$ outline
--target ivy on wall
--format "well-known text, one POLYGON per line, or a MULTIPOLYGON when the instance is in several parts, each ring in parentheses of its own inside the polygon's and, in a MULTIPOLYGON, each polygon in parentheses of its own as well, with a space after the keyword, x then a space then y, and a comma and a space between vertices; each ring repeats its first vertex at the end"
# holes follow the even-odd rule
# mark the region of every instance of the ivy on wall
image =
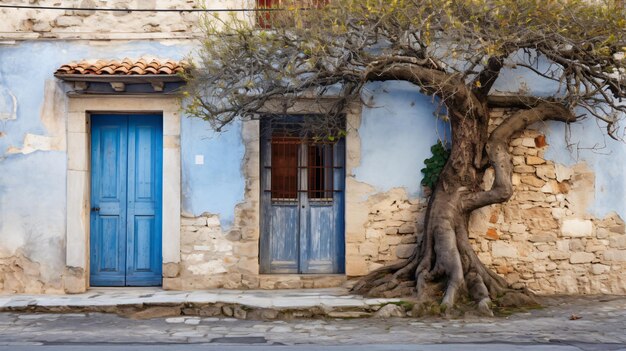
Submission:
POLYGON ((421 169, 421 171, 424 175, 424 176, 421 182, 422 185, 433 189, 437 182, 439 176, 450 155, 450 150, 440 141, 439 141, 431 147, 432 157, 424 160, 425 168, 421 169))

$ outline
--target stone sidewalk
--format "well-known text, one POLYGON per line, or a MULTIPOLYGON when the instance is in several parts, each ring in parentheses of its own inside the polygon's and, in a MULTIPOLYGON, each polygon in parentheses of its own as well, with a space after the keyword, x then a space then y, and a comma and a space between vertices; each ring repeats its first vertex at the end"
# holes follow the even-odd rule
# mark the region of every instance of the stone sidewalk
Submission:
POLYGON ((103 350, 127 350, 129 345, 146 345, 158 350, 158 345, 167 345, 167 350, 179 350, 178 345, 197 345, 191 350, 240 350, 244 346, 267 347, 273 350, 297 350, 308 345, 318 345, 304 350, 325 350, 329 345, 360 346, 343 350, 368 350, 366 345, 391 345, 384 350, 424 350, 418 346, 402 348, 403 345, 444 345, 437 350, 479 350, 510 351, 514 350, 605 351, 624 351, 626 347, 626 297, 598 296, 584 296, 544 298, 545 308, 514 314, 508 317, 474 317, 452 320, 433 317, 376 319, 372 318, 338 319, 331 318, 258 321, 219 317, 182 316, 144 320, 134 320, 110 314, 92 313, 78 313, 62 314, 0 313, 0 350, 31 350, 20 346, 46 346, 63 345, 59 350, 83 350, 86 346, 101 345, 103 350), (475 347, 459 346, 476 343, 475 347), (571 319, 574 314, 579 319, 571 319))
POLYGON ((158 288, 94 288, 83 294, 63 295, 22 295, 0 296, 0 312, 102 312, 115 313, 139 319, 184 315, 191 315, 207 317, 223 316, 244 319, 274 319, 308 317, 324 317, 345 318, 366 317, 372 315, 384 305, 391 304, 395 311, 401 310, 401 299, 364 298, 360 296, 350 295, 346 289, 338 288, 326 289, 286 290, 247 290, 165 291, 158 288))

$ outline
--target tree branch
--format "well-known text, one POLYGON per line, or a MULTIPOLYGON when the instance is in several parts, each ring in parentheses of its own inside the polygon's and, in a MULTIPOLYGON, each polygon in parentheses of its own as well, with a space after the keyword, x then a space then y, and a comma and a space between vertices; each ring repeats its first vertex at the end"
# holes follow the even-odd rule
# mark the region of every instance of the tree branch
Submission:
POLYGON ((483 99, 486 98, 493 85, 497 79, 503 66, 504 56, 497 57, 493 56, 488 59, 487 66, 482 70, 474 80, 473 85, 472 83, 474 93, 483 99))
POLYGON ((527 110, 522 110, 517 112, 507 119, 491 133, 485 149, 491 165, 495 172, 495 179, 492 187, 490 190, 474 193, 466 194, 463 200, 463 211, 471 211, 491 204, 505 202, 513 195, 512 175, 513 167, 508 149, 508 145, 511 137, 514 133, 522 130, 536 122, 548 120, 555 120, 569 123, 575 121, 576 117, 572 112, 562 105, 557 103, 542 102, 536 106, 527 110))
POLYGON ((365 73, 364 80, 369 81, 404 80, 416 84, 424 91, 429 94, 436 95, 443 99, 448 104, 454 104, 457 110, 467 114, 482 105, 476 97, 464 83, 460 74, 452 74, 430 67, 429 59, 413 62, 397 62, 397 57, 393 57, 388 60, 376 61, 370 65, 365 73))

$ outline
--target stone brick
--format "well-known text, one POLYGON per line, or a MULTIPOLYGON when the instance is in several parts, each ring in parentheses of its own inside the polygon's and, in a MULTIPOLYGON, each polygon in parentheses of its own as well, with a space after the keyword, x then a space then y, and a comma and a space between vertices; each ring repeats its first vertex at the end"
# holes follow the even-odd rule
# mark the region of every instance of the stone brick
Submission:
POLYGON ((83 20, 79 17, 67 16, 60 16, 55 19, 55 23, 56 27, 61 27, 61 28, 65 27, 76 26, 81 25, 82 21, 83 20))
POLYGON ((237 268, 241 271, 245 273, 247 273, 258 274, 259 270, 259 266, 258 259, 256 258, 241 258, 237 263, 237 268))
POLYGON ((498 240, 499 238, 499 236, 496 229, 494 228, 489 228, 486 233, 485 236, 487 239, 494 240, 498 240))
POLYGON ((525 160, 523 156, 513 156, 512 159, 513 165, 517 166, 521 165, 525 165, 525 160))
POLYGON ((513 245, 507 243, 496 241, 495 240, 492 244, 492 256, 495 257, 507 257, 514 258, 518 256, 518 252, 517 248, 513 245))
POLYGON ((372 228, 368 228, 367 230, 366 228, 366 234, 365 232, 366 239, 378 238, 381 236, 381 232, 378 230, 372 228))
POLYGON ((600 264, 593 264, 591 267, 591 272, 595 275, 600 275, 609 272, 611 268, 609 267, 611 266, 600 264))
POLYGON ((211 216, 207 218, 206 219, 206 225, 210 227, 220 227, 221 225, 220 221, 218 216, 211 216))
POLYGON ((622 249, 626 249, 626 235, 620 235, 622 236, 613 237, 609 239, 610 244, 609 245, 610 247, 615 248, 622 249))
POLYGON ((351 243, 357 243, 364 242, 366 238, 364 229, 363 231, 353 232, 346 232, 346 242, 351 243))
POLYGON ((302 284, 300 278, 298 277, 288 278, 284 277, 277 281, 275 285, 276 289, 296 289, 301 288, 302 284))
POLYGON ((558 182, 562 182, 565 180, 570 180, 574 172, 571 168, 564 166, 560 164, 555 164, 555 167, 556 179, 558 182))
POLYGON ((371 242, 367 242, 359 245, 359 253, 363 256, 369 256, 374 257, 378 255, 378 245, 375 245, 377 244, 371 242))
POLYGON ((584 245, 581 239, 572 239, 569 243, 569 249, 572 251, 584 251, 584 245))
POLYGON ((529 241, 532 242, 555 242, 557 238, 556 234, 555 233, 551 233, 547 232, 549 233, 544 233, 533 235, 530 237, 529 241))
POLYGON ((362 257, 358 256, 348 256, 346 260, 346 275, 351 276, 361 276, 366 274, 369 272, 367 263, 362 257))
POLYGON ((604 260, 609 261, 626 262, 626 250, 608 250, 604 252, 604 260))
POLYGON ((398 228, 396 227, 387 227, 385 230, 385 234, 388 235, 394 235, 398 233, 398 228))
POLYGON ((535 173, 536 170, 535 167, 527 165, 518 165, 514 167, 513 171, 517 173, 535 173))
POLYGON ((510 225, 509 230, 510 232, 515 233, 522 234, 526 232, 528 228, 527 227, 525 224, 519 223, 515 223, 510 225))
POLYGON ((593 235, 593 224, 590 220, 576 219, 565 219, 562 224, 561 231, 562 235, 566 237, 587 237, 593 235))
POLYGON ((626 226, 624 223, 621 223, 614 225, 609 228, 610 232, 618 234, 626 234, 626 226))
POLYGON ((546 139, 544 135, 540 135, 534 138, 535 146, 535 147, 540 148, 547 146, 547 144, 546 139))
POLYGON ((87 289, 87 281, 84 270, 82 268, 74 267, 66 267, 63 277, 63 284, 65 293, 71 294, 84 293, 87 289))
POLYGON ((589 263, 595 260, 596 258, 595 254, 591 253, 583 252, 575 252, 571 254, 570 259, 570 263, 574 264, 585 263, 589 263))
POLYGON ((411 223, 406 223, 402 225, 401 225, 398 231, 399 234, 411 234, 416 232, 416 229, 415 224, 411 223))
POLYGON ((181 226, 206 226, 207 224, 207 219, 204 217, 200 217, 192 218, 182 217, 181 220, 181 226))
POLYGON ((526 159, 526 163, 529 165, 537 165, 544 164, 546 161, 542 158, 535 156, 527 156, 526 159))
POLYGON ((558 291, 562 293, 571 294, 577 294, 579 291, 578 287, 577 282, 574 276, 568 275, 562 275, 560 276, 556 276, 556 279, 555 279, 558 291))
POLYGON ((417 243, 417 236, 403 236, 399 244, 417 243))
POLYGON ((183 290, 182 287, 182 283, 181 278, 163 278, 162 282, 162 286, 164 290, 183 290))
POLYGON ((51 31, 52 27, 50 22, 45 20, 39 20, 34 22, 32 29, 35 32, 47 32, 51 31))
POLYGON ((236 289, 241 287, 242 275, 238 273, 228 273, 223 276, 222 280, 223 288, 228 289, 236 289))
POLYGON ((515 146, 511 152, 513 155, 522 156, 528 154, 529 149, 525 147, 519 146, 515 146))
POLYGON ((258 257, 258 243, 256 242, 248 242, 246 243, 239 243, 235 245, 234 246, 234 251, 235 255, 241 256, 244 257, 258 257))
POLYGON ((553 166, 547 165, 543 165, 541 166, 537 166, 536 169, 536 173, 539 178, 547 180, 548 179, 555 179, 556 177, 556 173, 553 166))
POLYGON ((549 258, 552 260, 564 260, 569 259, 570 255, 570 253, 568 252, 558 251, 554 251, 549 254, 549 258))
MULTIPOLYGON (((401 243, 407 236, 389 235, 382 238, 381 242, 385 243, 388 245, 397 245, 401 243)), ((409 241, 411 237, 415 238, 415 236, 408 236, 408 237, 409 241)), ((415 240, 411 241, 408 242, 415 242, 415 240)))
POLYGON ((163 277, 168 278, 174 278, 178 276, 179 274, 179 263, 170 262, 168 263, 164 263, 162 268, 163 272, 163 277))
POLYGON ((544 202, 546 199, 546 195, 542 193, 535 191, 521 191, 523 192, 518 192, 515 196, 518 201, 524 202, 529 201, 540 202, 544 202))
POLYGON ((543 187, 546 183, 545 181, 538 178, 532 175, 523 175, 525 176, 521 176, 520 180, 523 184, 527 184, 534 187, 539 188, 543 187))

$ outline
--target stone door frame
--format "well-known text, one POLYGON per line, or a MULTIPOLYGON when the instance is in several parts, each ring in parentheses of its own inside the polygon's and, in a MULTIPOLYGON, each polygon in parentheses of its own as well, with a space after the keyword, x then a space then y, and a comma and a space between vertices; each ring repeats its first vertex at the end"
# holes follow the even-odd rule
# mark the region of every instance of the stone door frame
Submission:
MULTIPOLYGON (((361 151, 361 145, 359 129, 361 123, 362 103, 360 99, 354 99, 346 103, 344 111, 346 123, 344 178, 344 206, 343 210, 344 222, 343 234, 344 246, 344 272, 339 274, 319 275, 324 277, 333 276, 339 276, 346 277, 362 275, 363 258, 359 253, 358 245, 354 244, 364 233, 368 213, 363 203, 363 196, 373 189, 356 181, 354 177, 354 170, 360 165, 361 151)), ((294 115, 309 114, 323 114, 334 109, 338 96, 327 96, 319 97, 314 94, 310 96, 306 95, 293 100, 286 100, 279 98, 269 100, 259 112, 259 115, 266 114, 294 115)), ((256 235, 260 249, 261 231, 260 197, 261 193, 260 180, 260 154, 261 134, 260 123, 254 125, 255 129, 253 141, 254 145, 245 142, 247 156, 256 160, 256 176, 258 187, 250 193, 252 201, 257 204, 255 211, 257 219, 256 235), (250 149, 255 151, 249 155, 250 149)), ((315 277, 315 275, 303 274, 274 274, 262 273, 258 273, 262 280, 279 280, 283 277, 315 277)))
POLYGON ((90 198, 90 181, 91 177, 90 166, 90 114, 95 113, 157 113, 163 116, 163 184, 162 201, 163 205, 162 224, 162 255, 163 265, 180 262, 180 224, 181 202, 180 106, 179 98, 174 96, 91 96, 80 95, 68 97, 67 130, 67 155, 66 264, 63 280, 66 293, 84 293, 89 287, 90 198))

